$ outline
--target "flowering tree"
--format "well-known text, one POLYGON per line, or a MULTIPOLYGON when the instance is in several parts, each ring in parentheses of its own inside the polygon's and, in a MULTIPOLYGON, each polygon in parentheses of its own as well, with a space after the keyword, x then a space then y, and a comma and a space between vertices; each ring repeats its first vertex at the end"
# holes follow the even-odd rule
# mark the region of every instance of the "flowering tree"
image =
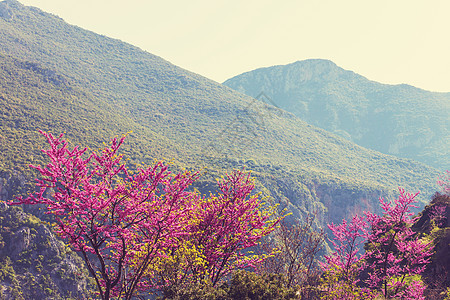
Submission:
POLYGON ((261 200, 258 194, 252 194, 254 183, 249 174, 238 171, 227 175, 218 182, 220 192, 216 195, 212 195, 208 198, 203 200, 199 208, 196 212, 199 222, 192 227, 192 239, 197 247, 202 247, 205 263, 204 270, 198 274, 205 274, 214 285, 222 278, 237 268, 254 267, 263 259, 263 255, 248 255, 247 249, 257 245, 259 240, 273 231, 282 217, 271 219, 270 217, 274 210, 268 211, 261 210, 261 200))
POLYGON ((264 257, 247 258, 243 250, 256 244, 259 239, 273 230, 278 221, 270 221, 268 213, 259 210, 261 203, 257 195, 250 195, 254 187, 248 175, 238 171, 233 173, 219 183, 221 194, 202 198, 196 190, 186 190, 198 177, 198 173, 184 172, 172 175, 161 161, 144 168, 138 168, 135 172, 129 171, 118 151, 125 138, 115 139, 99 153, 76 147, 71 150, 62 138, 43 133, 51 147, 43 151, 51 160, 46 167, 32 166, 40 172, 42 179, 37 181, 39 191, 26 198, 19 197, 13 204, 42 204, 46 206, 47 212, 55 217, 57 233, 81 254, 98 287, 98 295, 103 299, 117 298, 130 299, 155 286, 154 277, 167 260, 176 256, 183 262, 180 266, 185 274, 207 274, 214 283, 235 268, 248 266, 264 257))
POLYGON ((400 188, 400 196, 392 203, 386 202, 381 198, 380 203, 384 212, 382 217, 367 211, 363 217, 354 216, 350 225, 344 220, 342 224, 329 226, 335 237, 333 243, 335 251, 332 255, 326 257, 327 263, 323 265, 325 272, 325 283, 334 286, 324 294, 323 299, 371 299, 381 293, 385 299, 395 298, 408 299, 424 299, 423 294, 425 287, 419 276, 424 270, 430 259, 432 252, 432 243, 423 241, 417 238, 411 228, 415 220, 411 211, 414 206, 416 194, 409 194, 400 188), (365 282, 370 289, 358 288, 359 276, 363 270, 368 273, 368 278, 365 282), (365 254, 358 256, 358 245, 366 242, 366 250, 365 254))
POLYGON ((258 194, 252 193, 254 187, 253 178, 241 171, 235 171, 218 180, 218 194, 198 199, 198 205, 191 213, 189 235, 183 240, 183 246, 171 251, 172 255, 162 262, 164 266, 161 270, 160 275, 172 291, 177 285, 180 289, 187 284, 205 283, 215 285, 224 277, 239 268, 253 267, 265 259, 266 255, 255 255, 247 249, 257 245, 260 239, 273 231, 282 217, 271 218, 274 207, 267 211, 262 210, 262 204, 258 194))
POLYGON ((124 139, 113 139, 111 145, 98 154, 94 151, 87 156, 87 149, 74 148, 70 150, 66 141, 62 140, 62 135, 57 137, 44 133, 51 148, 44 151, 52 161, 45 167, 31 166, 39 171, 43 179, 37 181, 41 191, 25 199, 19 198, 15 204, 44 204, 47 208, 47 213, 55 216, 58 234, 69 241, 76 251, 81 253, 98 287, 99 296, 103 299, 114 297, 129 299, 137 290, 144 289, 141 280, 151 262, 160 255, 160 250, 177 243, 180 236, 185 235, 186 215, 192 207, 197 196, 191 192, 187 192, 186 188, 196 179, 197 175, 186 172, 175 175, 170 174, 161 162, 147 168, 139 169, 133 174, 128 171, 118 150, 124 139), (141 258, 140 253, 146 253, 141 258), (134 268, 128 268, 132 263, 134 268))
POLYGON ((360 280, 359 275, 365 266, 364 261, 364 257, 360 252, 362 245, 366 242, 368 235, 367 222, 364 216, 360 217, 355 215, 349 223, 344 219, 342 224, 334 225, 336 224, 327 225, 335 237, 331 242, 334 248, 334 252, 330 256, 325 256, 326 262, 321 265, 325 272, 322 282, 326 289, 321 298, 326 299, 370 299, 370 290, 358 288, 358 284, 360 280))
POLYGON ((416 207, 414 198, 419 194, 413 194, 407 193, 402 189, 400 189, 400 196, 392 203, 385 201, 381 198, 380 203, 383 210, 383 215, 379 216, 372 213, 367 213, 367 218, 372 230, 367 243, 367 250, 365 256, 368 262, 369 278, 367 281, 370 287, 380 289, 385 298, 420 299, 424 299, 423 294, 425 287, 418 276, 422 273, 429 262, 432 254, 432 243, 423 241, 415 237, 415 233, 410 228, 416 220, 413 216, 412 208, 416 207))

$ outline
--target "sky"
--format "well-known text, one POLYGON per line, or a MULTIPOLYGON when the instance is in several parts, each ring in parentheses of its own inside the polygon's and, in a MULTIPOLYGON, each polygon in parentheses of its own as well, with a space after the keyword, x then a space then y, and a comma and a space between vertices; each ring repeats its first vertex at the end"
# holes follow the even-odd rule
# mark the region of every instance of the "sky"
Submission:
POLYGON ((300 60, 315 58, 329 59, 341 67, 382 83, 395 84, 405 83, 431 91, 450 92, 450 0, 376 0, 281 0, 164 0, 18 0, 23 4, 38 7, 45 11, 58 15, 70 24, 130 43, 163 58, 180 67, 220 82, 242 73, 263 67, 288 64, 300 60))

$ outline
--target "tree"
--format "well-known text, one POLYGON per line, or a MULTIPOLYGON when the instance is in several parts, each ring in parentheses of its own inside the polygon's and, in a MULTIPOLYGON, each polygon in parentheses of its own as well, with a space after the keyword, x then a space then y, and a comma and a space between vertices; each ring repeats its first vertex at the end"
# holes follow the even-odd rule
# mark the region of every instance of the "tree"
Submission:
MULTIPOLYGON (((197 172, 184 171, 176 174, 169 173, 167 166, 160 162, 130 172, 118 151, 125 138, 115 139, 99 153, 75 147, 71 150, 61 134, 58 138, 44 132, 51 149, 42 151, 51 159, 46 167, 32 166, 40 172, 42 178, 36 182, 40 190, 26 198, 19 197, 13 204, 43 204, 56 221, 56 232, 81 254, 98 287, 98 294, 102 299, 119 298, 129 299, 156 286, 155 277, 167 260, 183 252, 176 249, 194 249, 195 256, 201 258, 205 263, 201 274, 207 274, 214 283, 235 268, 248 266, 264 257, 247 258, 243 250, 256 244, 260 238, 274 230, 277 221, 270 221, 266 211, 259 211, 261 203, 257 195, 250 195, 254 187, 249 176, 238 170, 229 175, 219 184, 221 192, 216 196, 202 197, 196 190, 187 190, 199 176, 197 172)), ((190 255, 181 256, 183 272, 189 276, 198 275, 193 270, 199 266, 190 263, 190 255)))
POLYGON ((324 245, 325 235, 324 231, 314 226, 315 217, 315 213, 306 216, 302 223, 297 220, 290 224, 286 220, 282 220, 279 227, 268 237, 261 247, 264 252, 269 253, 275 249, 274 254, 266 259, 258 268, 258 271, 264 274, 282 274, 286 280, 286 286, 289 288, 297 286, 302 288, 301 290, 302 298, 306 298, 311 292, 308 287, 315 285, 320 275, 321 271, 317 263, 317 258, 322 250, 324 245))
POLYGON ((183 290, 187 285, 207 283, 215 286, 222 278, 227 276, 237 269, 254 267, 267 257, 263 254, 257 255, 248 250, 259 244, 259 240, 273 231, 282 217, 270 218, 275 208, 262 209, 263 204, 258 194, 252 193, 254 189, 254 183, 249 174, 239 171, 234 171, 218 180, 219 190, 215 195, 211 194, 198 200, 198 206, 191 211, 189 235, 186 236, 181 247, 170 251, 169 259, 163 261, 164 267, 160 268, 160 277, 165 285, 170 287, 172 293, 175 285, 183 290))
POLYGON ((359 287, 360 282, 359 275, 365 266, 364 261, 364 255, 360 253, 361 248, 367 240, 368 235, 367 222, 364 216, 359 217, 355 215, 350 222, 343 220, 342 224, 329 224, 328 226, 335 237, 331 241, 335 251, 330 255, 325 255, 326 263, 321 264, 324 270, 324 274, 322 281, 325 290, 320 299, 369 299, 373 296, 370 290, 359 287))
POLYGON ((212 283, 216 284, 221 278, 229 274, 237 268, 253 267, 260 262, 264 256, 256 255, 249 255, 246 250, 257 245, 259 240, 273 231, 282 217, 271 219, 270 217, 275 209, 261 210, 262 204, 259 194, 252 194, 254 183, 249 174, 238 171, 227 175, 218 181, 219 191, 216 195, 212 195, 202 200, 199 209, 195 211, 198 222, 191 228, 192 240, 197 247, 202 247, 206 263, 204 272, 199 272, 208 276, 212 283))
POLYGON ((413 218, 414 213, 410 209, 416 207, 414 198, 419 194, 414 194, 406 193, 403 189, 399 189, 401 195, 393 203, 385 201, 381 197, 380 202, 383 212, 382 217, 372 213, 366 213, 368 221, 371 227, 371 233, 368 238, 365 257, 368 262, 369 278, 366 282, 373 288, 380 290, 385 298, 420 299, 424 299, 423 294, 425 287, 421 280, 420 276, 429 262, 432 254, 432 243, 427 241, 423 241, 416 237, 411 228, 417 218, 413 218))
POLYGON ((326 256, 327 263, 323 266, 325 271, 324 282, 330 286, 334 283, 334 287, 330 288, 324 295, 323 299, 339 299, 343 297, 347 299, 369 299, 381 295, 386 299, 400 298, 405 299, 424 299, 423 294, 425 287, 420 276, 429 262, 432 251, 432 243, 428 241, 423 241, 417 238, 411 228, 415 220, 411 211, 414 206, 416 194, 409 194, 400 188, 400 197, 391 203, 380 198, 381 207, 384 212, 382 216, 367 212, 361 217, 355 216, 349 224, 344 220, 342 224, 329 226, 335 237, 333 243, 336 251, 330 256, 326 256), (371 290, 359 286, 362 271, 368 273, 368 278, 365 282, 371 290), (358 256, 358 246, 365 242, 366 253, 358 256))
POLYGON ((87 150, 76 147, 72 150, 68 150, 68 143, 62 139, 62 135, 56 138, 50 134, 43 133, 47 138, 50 148, 44 151, 51 161, 46 167, 32 166, 40 172, 43 179, 37 181, 40 191, 25 199, 19 198, 15 204, 45 204, 48 213, 55 216, 57 227, 56 231, 62 238, 67 239, 76 251, 80 252, 97 285, 99 296, 103 299, 114 297, 129 299, 137 291, 145 288, 141 280, 151 262, 162 254, 160 250, 178 243, 179 237, 185 234, 186 214, 193 207, 196 197, 195 193, 185 191, 196 178, 198 173, 185 172, 173 175, 168 172, 166 166, 159 162, 152 166, 139 169, 134 173, 128 171, 117 151, 125 139, 113 139, 110 146, 103 149, 99 154, 92 152, 87 156, 87 150))

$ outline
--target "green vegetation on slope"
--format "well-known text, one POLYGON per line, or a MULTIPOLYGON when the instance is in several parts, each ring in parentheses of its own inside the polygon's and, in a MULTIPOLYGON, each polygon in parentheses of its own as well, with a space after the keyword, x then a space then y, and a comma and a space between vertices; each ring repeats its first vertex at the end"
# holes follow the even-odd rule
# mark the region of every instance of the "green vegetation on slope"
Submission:
POLYGON ((290 202, 332 202, 341 196, 341 202, 359 201, 362 197, 376 195, 374 201, 380 194, 392 192, 399 185, 414 191, 420 189, 426 194, 434 190, 436 170, 404 159, 399 159, 362 148, 339 137, 307 124, 291 114, 245 96, 207 79, 179 68, 155 56, 128 44, 69 25, 59 18, 36 9, 23 6, 14 0, 0 2, 0 37, 1 81, 0 92, 2 104, 2 134, 8 142, 2 143, 2 151, 9 154, 0 160, 5 169, 25 169, 23 165, 38 159, 42 143, 37 130, 50 130, 55 133, 66 131, 70 140, 95 148, 115 135, 133 131, 127 140, 128 150, 127 156, 134 161, 149 160, 163 157, 177 159, 177 165, 193 168, 207 167, 212 177, 220 170, 247 165, 264 184, 271 195, 281 194, 290 202), (294 185, 285 191, 273 178, 285 178, 294 185), (297 187, 305 192, 292 193, 297 187), (301 200, 294 198, 306 196, 301 200))
POLYGON ((69 25, 60 18, 26 6, 12 0, 0 2, 0 202, 10 200, 14 194, 21 193, 32 174, 27 165, 45 163, 40 149, 46 145, 37 130, 50 131, 55 134, 65 132, 71 143, 87 145, 95 150, 112 137, 130 132, 123 149, 126 156, 134 162, 150 162, 155 158, 175 159, 174 168, 186 167, 198 170, 204 167, 208 171, 196 187, 204 193, 216 188, 212 179, 227 169, 247 167, 257 179, 258 188, 266 195, 288 207, 299 218, 307 211, 317 211, 319 222, 340 221, 344 217, 361 210, 376 207, 379 195, 390 195, 400 185, 411 191, 422 190, 424 203, 434 190, 438 171, 419 163, 386 155, 360 147, 342 138, 307 124, 288 112, 267 105, 200 76, 179 68, 155 56, 128 44, 69 25))

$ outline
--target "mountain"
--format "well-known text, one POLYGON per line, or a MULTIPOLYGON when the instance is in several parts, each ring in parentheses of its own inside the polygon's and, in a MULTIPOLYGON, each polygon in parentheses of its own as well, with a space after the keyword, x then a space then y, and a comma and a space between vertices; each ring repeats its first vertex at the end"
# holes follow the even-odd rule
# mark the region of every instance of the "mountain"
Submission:
POLYGON ((125 151, 132 161, 151 163, 154 158, 176 159, 175 166, 195 168, 207 167, 210 177, 225 170, 245 165, 251 169, 270 193, 280 192, 276 199, 283 198, 306 211, 308 203, 325 204, 325 193, 333 200, 340 195, 348 198, 348 204, 359 200, 351 194, 370 191, 377 195, 394 191, 399 184, 412 191, 419 189, 431 195, 436 189, 434 182, 439 171, 419 163, 386 155, 360 147, 338 136, 308 124, 292 114, 239 93, 208 79, 175 66, 161 58, 128 44, 67 24, 60 18, 32 7, 27 7, 14 0, 0 1, 0 83, 2 156, 0 164, 4 170, 26 172, 28 163, 43 163, 39 149, 46 145, 36 130, 40 129, 57 133, 64 132, 74 144, 79 143, 95 148, 115 135, 130 132, 125 151), (319 187, 346 190, 341 193, 315 191, 319 187))
POLYGON ((388 85, 375 82, 353 72, 345 70, 328 60, 311 59, 290 64, 263 68, 241 74, 225 81, 224 85, 251 96, 256 96, 263 92, 273 104, 294 114, 309 123, 341 136, 360 145, 383 153, 416 160, 443 170, 450 169, 450 93, 439 93, 427 91, 407 85, 388 85))
MULTIPOLYGON (((204 193, 216 189, 214 178, 226 170, 245 167, 253 173, 258 188, 269 202, 278 202, 293 211, 293 217, 300 218, 307 212, 316 212, 318 223, 337 222, 355 212, 378 207, 378 196, 394 196, 399 185, 413 192, 421 190, 421 204, 428 202, 429 197, 437 188, 435 183, 439 170, 411 160, 394 157, 361 147, 343 138, 307 123, 289 112, 261 102, 201 76, 175 66, 161 58, 126 43, 67 24, 61 18, 32 7, 27 7, 14 0, 0 1, 0 154, 0 201, 11 200, 15 194, 23 194, 32 188, 33 173, 27 165, 46 163, 40 149, 47 146, 38 129, 58 134, 64 132, 72 145, 80 144, 95 149, 114 136, 129 133, 122 152, 134 163, 152 163, 154 159, 173 160, 172 169, 188 168, 204 171, 204 175, 195 187, 204 193)), ((46 219, 40 211, 24 206, 25 211, 46 219)), ((0 259, 9 257, 15 267, 15 256, 2 251, 0 259)))

